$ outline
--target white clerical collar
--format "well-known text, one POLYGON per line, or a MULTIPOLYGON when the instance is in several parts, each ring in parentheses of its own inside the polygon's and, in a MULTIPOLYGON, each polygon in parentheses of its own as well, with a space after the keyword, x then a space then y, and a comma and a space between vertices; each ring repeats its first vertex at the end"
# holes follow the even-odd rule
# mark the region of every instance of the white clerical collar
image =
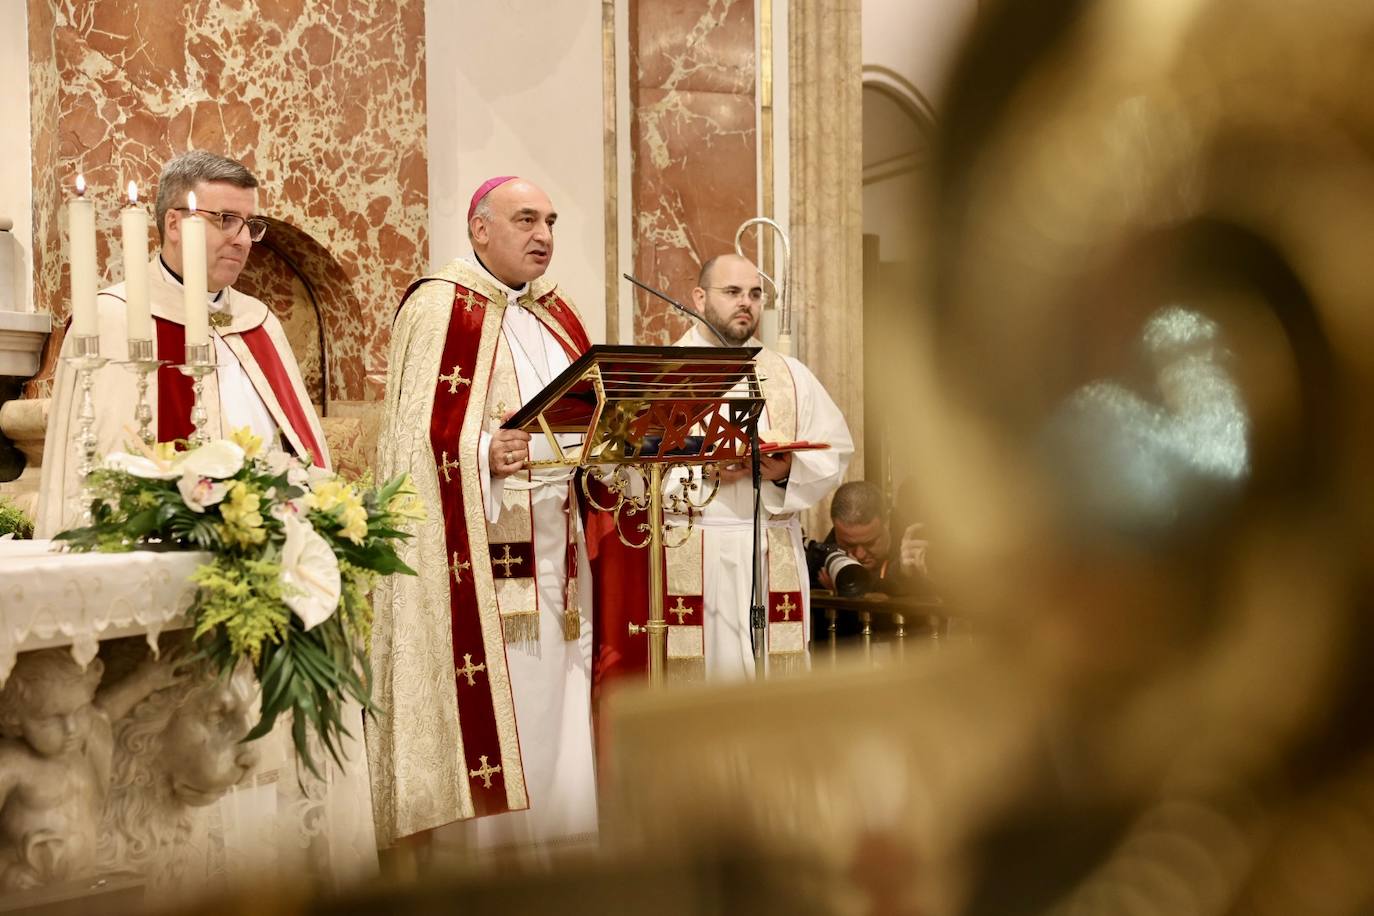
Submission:
MULTIPOLYGON (((165 280, 177 286, 184 286, 182 278, 170 269, 163 258, 159 254, 158 263, 165 280)), ((217 310, 227 310, 227 302, 221 303, 225 290, 221 289, 208 297, 208 302, 217 310)))
POLYGON ((519 304, 518 299, 531 289, 529 283, 524 284, 518 289, 510 287, 494 275, 474 252, 469 262, 473 266, 486 273, 499 288, 506 294, 508 301, 514 304, 519 304))

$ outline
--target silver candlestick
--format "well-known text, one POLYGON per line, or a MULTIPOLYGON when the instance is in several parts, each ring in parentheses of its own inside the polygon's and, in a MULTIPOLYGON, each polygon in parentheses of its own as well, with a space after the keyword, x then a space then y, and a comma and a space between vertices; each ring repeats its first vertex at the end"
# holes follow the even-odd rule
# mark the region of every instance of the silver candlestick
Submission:
POLYGON ((83 519, 90 522, 90 496, 87 490, 87 481, 90 473, 95 469, 97 460, 97 439, 94 429, 95 411, 92 391, 95 373, 109 361, 100 356, 99 335, 80 335, 73 338, 73 353, 65 358, 77 372, 77 382, 80 392, 80 405, 78 413, 77 464, 78 477, 82 491, 83 519))
POLYGON ((154 412, 148 398, 149 376, 167 362, 156 357, 154 340, 149 339, 128 339, 128 359, 118 364, 137 374, 137 402, 135 417, 139 427, 139 438, 150 448, 156 442, 156 433, 152 426, 154 412))
POLYGON ((185 365, 178 366, 179 371, 193 379, 194 400, 191 415, 194 430, 189 443, 194 447, 198 447, 208 443, 209 437, 205 430, 207 415, 203 397, 204 377, 215 370, 216 366, 211 359, 211 345, 207 343, 198 345, 187 344, 185 348, 185 365))

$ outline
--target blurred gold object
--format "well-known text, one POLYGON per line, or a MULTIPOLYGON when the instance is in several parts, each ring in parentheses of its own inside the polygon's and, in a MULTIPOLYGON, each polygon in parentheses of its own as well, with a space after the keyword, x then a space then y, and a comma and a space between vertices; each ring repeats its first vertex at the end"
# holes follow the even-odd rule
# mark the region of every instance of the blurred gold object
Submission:
POLYGON ((1055 910, 1090 913, 1363 912, 1374 902, 1374 722, 1369 715, 1374 496, 1374 274, 1365 267, 1374 236, 1374 108, 1365 89, 1374 42, 1374 7, 1337 1, 996 3, 981 16, 943 106, 929 217, 929 311, 917 314, 910 360, 891 369, 889 415, 921 427, 915 444, 921 502, 943 539, 942 592, 977 616, 978 648, 916 656, 907 668, 813 676, 809 681, 625 697, 611 710, 607 838, 661 851, 722 843, 812 857, 838 900, 886 901, 890 912, 1003 914, 1055 910))

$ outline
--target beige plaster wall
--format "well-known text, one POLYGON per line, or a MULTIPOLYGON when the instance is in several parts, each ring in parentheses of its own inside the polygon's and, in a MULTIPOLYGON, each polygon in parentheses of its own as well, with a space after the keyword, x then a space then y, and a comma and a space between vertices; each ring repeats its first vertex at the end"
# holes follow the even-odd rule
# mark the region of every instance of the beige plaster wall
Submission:
POLYGON ((604 256, 601 4, 585 0, 573 3, 519 0, 488 4, 427 0, 429 197, 430 261, 433 268, 471 251, 466 234, 466 213, 471 193, 485 178, 518 173, 546 189, 559 213, 550 274, 577 304, 593 342, 605 340, 604 256))

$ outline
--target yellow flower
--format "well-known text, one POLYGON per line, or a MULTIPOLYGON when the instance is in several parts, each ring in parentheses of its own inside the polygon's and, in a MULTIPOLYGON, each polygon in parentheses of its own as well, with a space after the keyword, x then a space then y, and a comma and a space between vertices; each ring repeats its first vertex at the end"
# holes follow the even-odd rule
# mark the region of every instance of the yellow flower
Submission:
POLYGON ((322 512, 327 512, 340 505, 360 504, 360 499, 352 488, 337 478, 331 478, 314 485, 311 492, 307 498, 311 507, 322 512))
POLYGON ((263 444, 262 438, 256 435, 247 427, 241 427, 232 432, 230 439, 243 449, 245 459, 251 460, 260 452, 263 444))
POLYGON ((408 477, 402 485, 393 495, 386 506, 385 511, 390 514, 402 518, 414 520, 424 520, 427 514, 411 481, 408 477))
POLYGON ((241 546, 248 546, 262 544, 266 537, 261 511, 260 496, 243 481, 235 481, 230 485, 227 497, 221 504, 220 510, 223 521, 223 534, 226 540, 241 546))
POLYGON ((165 464, 169 464, 180 454, 177 450, 174 442, 157 442, 152 448, 154 460, 165 464))
POLYGON ((340 531, 340 535, 352 541, 356 544, 361 544, 367 533, 367 513, 364 507, 360 504, 345 507, 341 519, 343 526, 340 531))

